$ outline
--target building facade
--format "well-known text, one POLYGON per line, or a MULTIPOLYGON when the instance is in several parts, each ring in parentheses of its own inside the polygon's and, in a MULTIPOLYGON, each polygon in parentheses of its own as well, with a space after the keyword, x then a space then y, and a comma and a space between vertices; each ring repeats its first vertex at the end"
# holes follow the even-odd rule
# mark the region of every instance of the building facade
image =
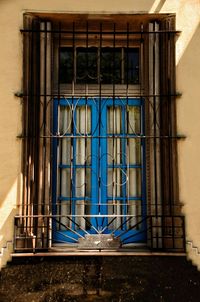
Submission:
POLYGON ((145 252, 175 253, 181 254, 186 252, 196 265, 200 265, 199 205, 198 138, 198 81, 200 77, 198 51, 200 43, 199 29, 200 1, 136 1, 116 2, 114 10, 111 3, 92 3, 88 1, 72 3, 60 0, 55 2, 19 1, 2 1, 0 15, 2 46, 0 50, 2 71, 1 78, 1 150, 0 229, 1 267, 13 255, 61 252, 66 255, 91 253, 102 254, 135 253, 139 247, 145 252))

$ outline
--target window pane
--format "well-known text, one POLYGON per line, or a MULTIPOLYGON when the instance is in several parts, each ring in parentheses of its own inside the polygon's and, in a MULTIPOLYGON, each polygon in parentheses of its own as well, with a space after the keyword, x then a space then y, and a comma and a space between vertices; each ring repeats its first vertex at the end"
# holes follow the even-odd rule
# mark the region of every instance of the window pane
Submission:
POLYGON ((91 169, 87 168, 76 168, 76 185, 75 189, 76 193, 76 197, 83 197, 83 199, 86 197, 90 197, 91 195, 91 169))
POLYGON ((104 84, 113 84, 111 83, 120 84, 121 82, 121 48, 102 48, 101 53, 101 64, 100 68, 101 76, 100 74, 101 80, 101 82, 104 84))
POLYGON ((77 48, 77 56, 76 65, 77 63, 76 70, 77 74, 76 75, 76 82, 80 84, 84 83, 93 84, 97 83, 97 48, 93 47, 89 48, 85 48, 79 47, 81 48, 77 48))
POLYGON ((141 162, 141 141, 140 139, 130 138, 129 140, 128 138, 127 151, 127 158, 129 162, 129 164, 140 164, 141 162))
POLYGON ((139 48, 125 48, 124 58, 125 66, 125 83, 127 83, 127 78, 128 80, 128 84, 139 84, 139 48))
POLYGON ((59 109, 59 127, 58 132, 62 135, 68 134, 72 132, 72 112, 70 107, 68 106, 60 106, 59 109))
POLYGON ((107 124, 108 126, 107 133, 112 134, 119 134, 121 133, 122 123, 122 118, 121 120, 122 114, 122 108, 119 106, 110 106, 108 107, 107 116, 107 124))
POLYGON ((76 109, 76 121, 74 124, 75 129, 77 134, 90 134, 91 132, 91 108, 88 106, 77 106, 76 109))
POLYGON ((62 47, 61 49, 60 47, 60 64, 59 68, 60 78, 60 83, 71 83, 73 79, 73 48, 62 47))
POLYGON ((127 106, 128 111, 127 112, 127 123, 128 121, 127 130, 128 134, 133 134, 137 135, 141 133, 141 128, 140 123, 141 125, 140 116, 140 107, 132 106, 127 106))
POLYGON ((142 213, 142 201, 140 200, 131 200, 130 199, 129 204, 127 207, 127 214, 133 216, 127 223, 128 228, 129 227, 134 227, 132 226, 136 225, 134 229, 140 229, 141 225, 142 224, 138 224, 139 221, 141 221, 142 213))
POLYGON ((141 170, 137 168, 129 168, 127 172, 128 176, 127 189, 127 196, 132 197, 141 197, 141 170))

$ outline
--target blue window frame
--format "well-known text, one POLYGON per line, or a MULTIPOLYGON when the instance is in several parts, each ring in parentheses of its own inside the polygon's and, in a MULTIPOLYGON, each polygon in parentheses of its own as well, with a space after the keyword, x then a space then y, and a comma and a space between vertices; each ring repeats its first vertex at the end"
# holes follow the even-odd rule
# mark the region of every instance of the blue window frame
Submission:
POLYGON ((63 98, 54 100, 53 117, 53 132, 55 137, 53 143, 53 214, 58 216, 53 221, 53 238, 55 242, 77 243, 79 238, 87 234, 101 233, 106 234, 110 233, 120 238, 122 243, 142 242, 146 240, 145 226, 146 204, 145 197, 144 140, 140 137, 144 136, 144 108, 142 99, 132 98, 83 98, 63 98))

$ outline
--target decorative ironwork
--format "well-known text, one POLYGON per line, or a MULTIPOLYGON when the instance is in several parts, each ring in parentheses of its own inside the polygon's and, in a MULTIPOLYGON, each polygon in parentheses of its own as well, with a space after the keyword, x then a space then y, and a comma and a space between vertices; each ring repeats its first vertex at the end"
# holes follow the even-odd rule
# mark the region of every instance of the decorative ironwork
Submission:
MULTIPOLYGON (((175 91, 175 37, 178 32, 174 26, 174 17, 166 15, 159 20, 141 17, 140 22, 129 19, 128 23, 115 16, 110 16, 110 21, 93 20, 67 20, 57 21, 50 17, 48 22, 25 14, 23 34, 24 44, 24 91, 18 96, 23 98, 23 133, 19 137, 23 138, 23 203, 19 208, 19 214, 15 219, 15 251, 27 251, 48 250, 56 242, 77 246, 88 237, 97 235, 113 236, 113 240, 120 241, 120 249, 132 243, 143 242, 150 250, 175 251, 185 251, 184 218, 181 213, 178 190, 177 159, 177 140, 184 137, 176 132, 176 97, 180 95, 175 91)), ((102 236, 101 248, 107 247, 102 236)))

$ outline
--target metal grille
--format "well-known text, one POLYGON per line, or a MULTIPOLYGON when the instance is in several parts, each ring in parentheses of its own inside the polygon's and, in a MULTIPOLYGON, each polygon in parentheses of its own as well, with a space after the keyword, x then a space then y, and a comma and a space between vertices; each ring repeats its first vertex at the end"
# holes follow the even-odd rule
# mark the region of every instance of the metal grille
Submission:
POLYGON ((88 22, 86 17, 72 17, 61 20, 42 21, 30 16, 25 16, 24 28, 22 32, 24 41, 24 90, 21 96, 24 102, 23 139, 24 178, 23 203, 15 220, 15 251, 50 249, 55 243, 65 244, 66 247, 104 249, 110 248, 125 249, 133 244, 141 243, 150 249, 177 251, 185 251, 184 218, 181 214, 181 206, 178 195, 177 156, 176 145, 177 139, 182 137, 176 131, 175 50, 175 37, 178 32, 174 29, 174 18, 166 16, 155 21, 146 16, 135 18, 127 17, 123 19, 114 16, 102 21, 100 17, 88 22))

